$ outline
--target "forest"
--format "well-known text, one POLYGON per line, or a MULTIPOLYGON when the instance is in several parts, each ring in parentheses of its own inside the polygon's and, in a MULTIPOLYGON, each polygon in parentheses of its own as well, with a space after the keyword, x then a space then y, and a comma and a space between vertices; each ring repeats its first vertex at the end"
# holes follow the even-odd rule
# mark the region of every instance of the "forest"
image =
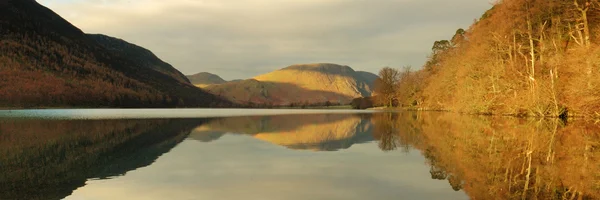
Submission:
POLYGON ((467 29, 458 29, 449 40, 435 41, 427 61, 420 70, 412 70, 410 66, 399 69, 386 67, 381 70, 376 85, 376 102, 383 105, 391 106, 395 102, 402 107, 421 110, 438 110, 477 114, 491 114, 521 116, 574 117, 600 117, 600 48, 598 44, 600 36, 600 2, 596 0, 502 0, 497 2, 467 29))

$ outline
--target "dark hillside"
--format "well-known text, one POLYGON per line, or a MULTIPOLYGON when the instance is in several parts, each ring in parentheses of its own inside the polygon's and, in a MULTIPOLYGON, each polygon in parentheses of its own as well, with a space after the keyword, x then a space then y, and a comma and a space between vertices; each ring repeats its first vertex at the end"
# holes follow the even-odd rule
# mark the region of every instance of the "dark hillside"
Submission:
POLYGON ((187 77, 192 84, 198 86, 206 86, 216 84, 222 84, 227 82, 219 76, 218 75, 206 72, 203 72, 188 76, 187 77))
POLYGON ((136 62, 167 75, 172 77, 181 82, 189 83, 189 81, 185 75, 184 75, 172 66, 158 58, 158 57, 149 50, 134 44, 129 43, 121 39, 116 38, 100 34, 87 34, 89 37, 107 49, 115 53, 126 57, 136 62))
POLYGON ((0 107, 167 107, 186 106, 203 107, 221 105, 228 105, 228 103, 183 81, 155 69, 146 62, 112 51, 101 45, 52 11, 31 0, 2 0, 0 4, 0 78, 0 107))

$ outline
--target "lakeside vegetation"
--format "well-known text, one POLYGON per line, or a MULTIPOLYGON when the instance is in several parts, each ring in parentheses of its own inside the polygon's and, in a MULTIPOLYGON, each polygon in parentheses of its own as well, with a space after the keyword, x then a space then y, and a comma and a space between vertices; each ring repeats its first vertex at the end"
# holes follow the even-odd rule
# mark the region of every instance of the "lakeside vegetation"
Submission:
POLYGON ((409 66, 402 69, 382 68, 375 89, 376 95, 375 102, 390 107, 396 101, 400 107, 414 107, 425 110, 444 110, 464 113, 559 117, 575 116, 600 117, 600 48, 598 44, 600 33, 600 3, 596 0, 503 0, 498 2, 468 29, 458 29, 450 40, 441 40, 434 43, 431 54, 422 69, 414 71, 409 66))

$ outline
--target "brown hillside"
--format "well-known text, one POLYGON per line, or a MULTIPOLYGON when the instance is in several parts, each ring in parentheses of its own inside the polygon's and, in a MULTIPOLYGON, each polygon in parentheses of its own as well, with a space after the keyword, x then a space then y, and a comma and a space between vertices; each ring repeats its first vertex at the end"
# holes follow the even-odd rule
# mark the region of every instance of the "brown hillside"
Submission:
POLYGON ((352 97, 332 92, 308 90, 289 83, 263 82, 251 79, 241 81, 225 83, 225 84, 207 86, 205 89, 210 92, 218 96, 226 98, 234 102, 244 104, 250 103, 255 104, 284 105, 307 103, 320 103, 328 101, 344 103, 351 99, 352 97))
MULTIPOLYGON (((131 57, 118 51, 128 48, 110 43, 101 44, 75 27, 55 13, 32 0, 4 0, 0 5, 0 78, 0 107, 163 107, 190 106, 205 107, 225 103, 216 97, 193 86, 183 77, 178 78, 164 73, 164 69, 143 57, 131 57)), ((172 74, 180 73, 171 68, 172 74)), ((132 48, 134 54, 140 49, 132 48)), ((155 61, 167 64, 155 58, 155 61)))
POLYGON ((422 70, 414 73, 404 73, 397 92, 398 99, 406 104, 417 102, 419 106, 427 109, 446 110, 469 113, 502 114, 536 116, 583 116, 600 117, 600 103, 600 21, 600 5, 598 0, 497 0, 493 8, 484 13, 482 17, 466 30, 458 29, 450 40, 435 41, 430 58, 422 70))
POLYGON ((359 97, 371 96, 373 85, 372 75, 366 75, 366 72, 357 72, 348 66, 344 66, 333 64, 321 63, 319 64, 294 65, 272 72, 257 76, 252 79, 211 86, 205 88, 210 92, 216 95, 224 97, 234 102, 243 103, 251 102, 257 104, 288 105, 294 103, 319 103, 328 102, 347 104, 354 98, 359 97))

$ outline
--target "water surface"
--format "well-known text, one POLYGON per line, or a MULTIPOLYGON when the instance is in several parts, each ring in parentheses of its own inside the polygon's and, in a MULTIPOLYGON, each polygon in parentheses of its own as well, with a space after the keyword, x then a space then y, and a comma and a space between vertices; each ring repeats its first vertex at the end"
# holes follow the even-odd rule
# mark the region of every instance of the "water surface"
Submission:
POLYGON ((53 118, 49 113, 5 116, 0 111, 0 199, 286 199, 526 199, 599 198, 600 182, 599 141, 598 126, 590 122, 574 121, 567 124, 557 120, 530 120, 509 118, 464 116, 447 113, 402 113, 320 111, 313 113, 256 113, 250 110, 227 117, 211 117, 197 118, 177 117, 173 109, 167 118, 139 117, 129 119, 121 115, 98 117, 81 110, 68 110, 80 113, 74 117, 63 114, 53 118))

